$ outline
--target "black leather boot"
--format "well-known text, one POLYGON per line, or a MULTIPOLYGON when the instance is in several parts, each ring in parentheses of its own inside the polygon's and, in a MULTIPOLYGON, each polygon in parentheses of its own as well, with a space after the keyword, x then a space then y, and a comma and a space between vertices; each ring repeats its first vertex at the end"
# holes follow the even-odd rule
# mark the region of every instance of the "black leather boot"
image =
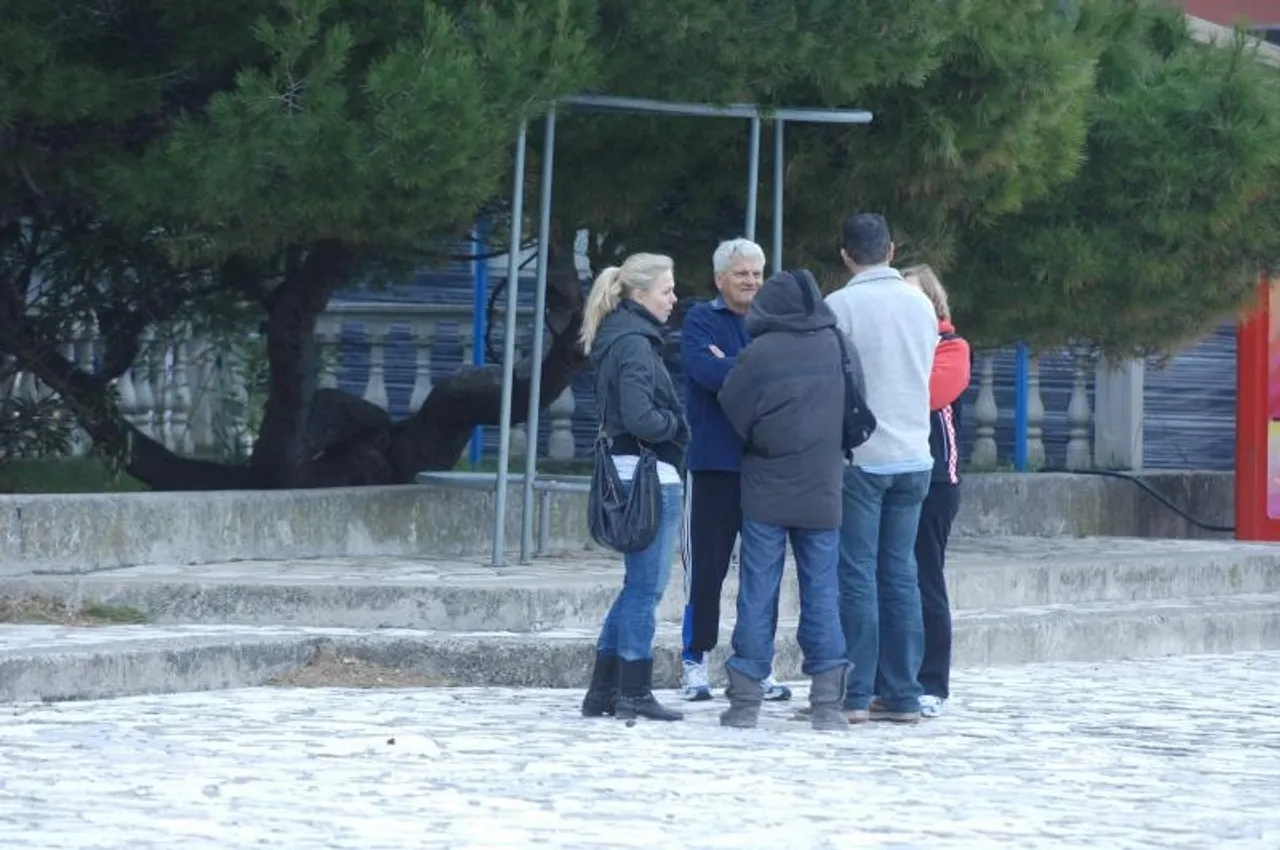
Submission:
POLYGON ((620 694, 616 707, 616 715, 618 719, 628 720, 640 717, 653 720, 666 721, 677 721, 685 719, 681 712, 669 710, 656 700, 652 692, 653 660, 644 661, 621 661, 620 666, 620 694))
POLYGON ((582 703, 581 711, 583 717, 601 717, 614 715, 619 695, 619 660, 617 656, 597 652, 590 684, 582 703))

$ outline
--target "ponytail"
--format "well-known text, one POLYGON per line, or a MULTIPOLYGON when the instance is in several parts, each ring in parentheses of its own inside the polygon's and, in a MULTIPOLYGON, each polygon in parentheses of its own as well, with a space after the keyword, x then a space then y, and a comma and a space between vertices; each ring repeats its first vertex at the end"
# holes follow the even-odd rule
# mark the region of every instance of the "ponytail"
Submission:
POLYGON ((580 339, 584 352, 589 354, 603 320, 617 309, 629 291, 633 292, 652 288, 664 275, 673 271, 673 260, 665 255, 638 253, 627 257, 621 266, 609 266, 595 279, 584 306, 580 339))
POLYGON ((601 324, 605 317, 614 311, 621 301, 623 289, 620 268, 616 266, 609 266, 597 277, 590 290, 584 307, 580 339, 584 352, 589 354, 601 324))

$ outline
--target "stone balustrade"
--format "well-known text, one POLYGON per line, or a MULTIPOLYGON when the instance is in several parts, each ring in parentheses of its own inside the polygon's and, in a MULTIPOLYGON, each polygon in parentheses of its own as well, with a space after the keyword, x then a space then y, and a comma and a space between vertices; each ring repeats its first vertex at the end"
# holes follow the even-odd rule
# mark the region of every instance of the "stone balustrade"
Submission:
MULTIPOLYGON (((255 333, 235 342, 216 344, 178 329, 162 338, 153 333, 144 338, 136 363, 114 382, 123 414, 142 432, 181 454, 230 458, 246 457, 254 440, 254 408, 262 403, 252 380, 265 361, 260 338, 255 333)), ((335 304, 318 322, 316 337, 321 350, 319 386, 343 389, 402 418, 419 407, 437 383, 473 361, 472 309, 465 306, 365 302, 335 304)), ((577 452, 572 428, 576 403, 572 389, 566 389, 541 418, 540 455, 559 460, 573 459, 577 452)), ((29 373, 17 372, 0 390, 0 396, 36 400, 52 392, 29 373)), ((64 354, 81 368, 94 372, 101 354, 97 339, 89 336, 66 343, 64 354)), ((516 342, 521 355, 529 353, 529 308, 521 308, 523 332, 516 342)), ((527 449, 527 439, 522 426, 513 429, 512 453, 520 457, 527 449)), ((90 445, 86 434, 75 433, 71 454, 83 455, 90 445)), ((501 328, 492 333, 491 344, 501 346, 501 328)))
MULTIPOLYGON (((135 365, 115 382, 123 412, 141 431, 183 454, 231 458, 246 457, 254 439, 254 409, 261 404, 261 393, 251 380, 265 362, 261 342, 254 334, 238 341, 217 343, 172 330, 163 336, 147 337, 135 365)), ((317 325, 317 338, 322 351, 319 386, 338 387, 385 409, 397 420, 417 409, 435 385, 472 360, 475 344, 470 306, 366 302, 335 303, 317 325)), ((1142 360, 1116 364, 1098 360, 1087 346, 1067 351, 1045 352, 1030 359, 1028 374, 1027 453, 1029 468, 1142 468, 1142 360)), ((962 401, 965 465, 977 469, 1007 469, 1012 463, 1012 353, 1005 350, 975 352, 973 382, 962 401)), ((538 455, 561 461, 588 455, 594 407, 589 380, 578 380, 555 400, 542 418, 538 455)), ((93 370, 100 353, 95 339, 83 338, 66 343, 65 354, 83 368, 93 370)), ((0 392, 34 399, 49 391, 30 375, 19 372, 0 392)), ((519 351, 527 355, 531 324, 528 308, 521 308, 519 351)), ((521 426, 513 430, 512 451, 517 457, 527 451, 527 438, 521 426)), ((88 450, 88 438, 79 433, 72 442, 74 455, 88 450)), ((488 428, 485 442, 490 456, 496 443, 496 428, 488 428)), ((490 344, 501 347, 501 329, 496 327, 490 344)))

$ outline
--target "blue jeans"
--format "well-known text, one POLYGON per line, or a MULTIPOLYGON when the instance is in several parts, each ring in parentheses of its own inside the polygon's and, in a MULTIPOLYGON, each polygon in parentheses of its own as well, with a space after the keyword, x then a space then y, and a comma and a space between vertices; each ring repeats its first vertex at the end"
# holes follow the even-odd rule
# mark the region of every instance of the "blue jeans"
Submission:
POLYGON ((839 535, 837 530, 789 529, 744 518, 741 533, 737 617, 732 639, 733 655, 727 663, 729 668, 754 681, 763 681, 771 672, 775 646, 776 621, 784 564, 786 544, 789 537, 796 558, 800 597, 800 617, 797 638, 804 657, 803 673, 812 676, 847 665, 844 637, 840 627, 836 573, 839 535))
POLYGON ((843 491, 843 523, 840 531, 839 560, 840 615, 852 669, 848 679, 844 708, 859 710, 868 709, 879 669, 883 684, 882 701, 890 712, 918 712, 921 689, 917 678, 923 655, 924 638, 921 603, 914 549, 922 503, 929 489, 931 471, 878 476, 854 467, 845 469, 843 491))
POLYGON ((682 513, 682 487, 676 484, 662 485, 660 523, 658 533, 649 546, 640 551, 624 555, 624 584, 605 618, 596 646, 600 653, 618 656, 623 661, 643 661, 652 659, 656 620, 655 613, 669 582, 682 513))

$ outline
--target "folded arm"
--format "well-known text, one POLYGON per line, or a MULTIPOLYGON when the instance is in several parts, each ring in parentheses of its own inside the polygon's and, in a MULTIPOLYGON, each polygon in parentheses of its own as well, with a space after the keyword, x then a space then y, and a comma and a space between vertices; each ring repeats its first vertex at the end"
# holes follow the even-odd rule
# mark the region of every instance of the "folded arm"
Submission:
POLYGON ((963 338, 954 337, 940 340, 935 351, 934 363, 930 379, 930 411, 940 410, 955 402, 968 387, 971 379, 971 362, 969 345, 963 338))
POLYGON ((713 343, 709 309, 694 309, 686 318, 681 331, 681 357, 683 370, 690 379, 710 392, 718 392, 735 363, 735 358, 718 356, 712 352, 713 343))

